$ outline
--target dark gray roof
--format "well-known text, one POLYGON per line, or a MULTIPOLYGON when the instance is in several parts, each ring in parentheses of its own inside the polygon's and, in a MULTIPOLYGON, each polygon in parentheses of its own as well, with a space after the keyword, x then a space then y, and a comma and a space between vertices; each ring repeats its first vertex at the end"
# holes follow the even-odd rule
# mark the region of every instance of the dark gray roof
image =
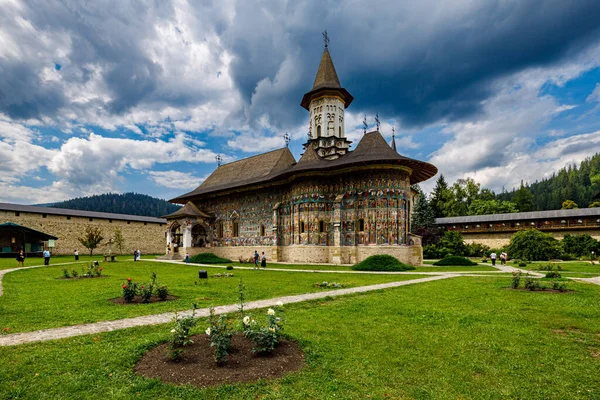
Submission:
POLYGON ((34 229, 16 224, 11 222, 10 222, 0 224, 0 231, 9 232, 14 231, 27 234, 31 236, 37 240, 57 240, 58 238, 54 236, 34 229))
POLYGON ((122 220, 138 222, 161 223, 166 223, 166 219, 160 218, 124 214, 122 214, 88 211, 37 206, 23 205, 8 203, 0 203, 0 211, 8 211, 32 213, 69 216, 91 218, 105 219, 122 220))
POLYGON ((534 220, 583 217, 600 217, 600 208, 582 208, 580 209, 554 210, 511 213, 468 216, 441 218, 436 218, 436 224, 441 225, 461 223, 477 223, 498 222, 502 222, 520 220, 534 220))
POLYGON ((162 218, 169 219, 174 219, 188 216, 189 217, 193 217, 210 218, 211 216, 207 213, 197 208, 192 202, 188 202, 188 203, 173 213, 167 215, 162 218))
POLYGON ((203 184, 193 191, 169 201, 182 204, 200 195, 267 182, 280 182, 301 172, 320 172, 325 173, 353 166, 381 164, 405 166, 411 169, 410 180, 411 184, 419 183, 432 177, 437 173, 437 168, 431 164, 402 156, 392 149, 378 131, 365 133, 355 150, 333 160, 329 160, 318 157, 313 150, 307 149, 299 162, 297 164, 287 148, 277 150, 234 162, 218 167, 203 184))

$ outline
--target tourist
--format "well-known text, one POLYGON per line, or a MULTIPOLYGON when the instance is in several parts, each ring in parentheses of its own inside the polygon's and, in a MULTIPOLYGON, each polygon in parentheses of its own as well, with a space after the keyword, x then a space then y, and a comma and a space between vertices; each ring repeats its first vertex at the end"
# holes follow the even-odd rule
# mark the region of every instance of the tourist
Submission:
POLYGON ((170 242, 169 244, 168 242, 167 249, 167 253, 170 254, 171 248, 170 242))
POLYGON ((44 265, 48 266, 50 261, 50 251, 47 249, 46 248, 43 252, 44 261, 44 265))
POLYGON ((490 256, 491 262, 492 262, 492 266, 495 266, 496 262, 497 254, 494 252, 492 252, 490 256))
POLYGON ((189 253, 186 252, 185 257, 185 263, 189 263, 188 264, 190 263, 190 258, 189 253))
POLYGON ((137 261, 140 261, 141 259, 141 252, 138 248, 137 250, 137 261))
POLYGON ((79 259, 79 254, 77 249, 75 249, 74 252, 75 261, 78 261, 79 259))
POLYGON ((500 256, 501 263, 502 265, 506 265, 507 257, 507 253, 503 252, 502 252, 500 256))
POLYGON ((20 250, 18 255, 16 258, 16 259, 18 262, 18 267, 24 267, 24 262, 25 256, 23 250, 20 250))
POLYGON ((258 269, 259 268, 258 264, 259 260, 259 255, 257 251, 255 249, 254 258, 253 256, 254 264, 254 269, 258 269))
POLYGON ((137 261, 138 259, 138 253, 137 249, 133 251, 135 252, 133 254, 134 258, 134 261, 137 261))
POLYGON ((264 269, 266 269, 266 257, 264 253, 265 252, 262 252, 261 267, 264 269))

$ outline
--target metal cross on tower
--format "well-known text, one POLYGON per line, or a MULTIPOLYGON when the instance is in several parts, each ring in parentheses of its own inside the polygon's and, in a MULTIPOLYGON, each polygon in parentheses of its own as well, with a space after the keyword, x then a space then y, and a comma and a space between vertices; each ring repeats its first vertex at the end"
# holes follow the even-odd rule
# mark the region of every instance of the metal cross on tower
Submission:
POLYGON ((367 126, 367 121, 366 114, 363 119, 363 133, 367 134, 366 133, 367 129, 368 125, 367 126))
POLYGON ((215 157, 216 163, 217 161, 218 166, 221 166, 222 162, 222 160, 223 160, 221 155, 219 154, 218 153, 215 157))
POLYGON ((376 113, 375 120, 377 128, 377 131, 379 131, 380 125, 380 121, 378 113, 376 113))
POLYGON ((392 127, 392 138, 395 139, 395 127, 392 127))
POLYGON ((327 48, 330 41, 328 35, 327 30, 325 30, 322 34, 325 46, 325 48, 327 48))
POLYGON ((288 132, 286 132, 283 136, 286 146, 287 147, 289 147, 290 140, 291 140, 290 136, 288 132))

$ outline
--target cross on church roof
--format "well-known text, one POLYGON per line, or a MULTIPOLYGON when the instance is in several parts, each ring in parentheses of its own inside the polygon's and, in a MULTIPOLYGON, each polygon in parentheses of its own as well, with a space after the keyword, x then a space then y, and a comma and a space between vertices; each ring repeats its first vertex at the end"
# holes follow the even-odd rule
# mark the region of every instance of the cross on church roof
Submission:
POLYGON ((322 34, 324 42, 325 48, 327 48, 330 41, 329 38, 327 31, 326 29, 322 34))
POLYGON ((392 132, 393 134, 392 135, 394 139, 395 137, 395 127, 392 127, 392 132))
POLYGON ((283 136, 286 146, 287 147, 289 147, 290 140, 291 140, 290 136, 288 132, 286 132, 283 136))
POLYGON ((380 125, 380 121, 378 113, 376 113, 375 120, 377 128, 377 131, 379 131, 380 125))
POLYGON ((367 126, 367 121, 366 114, 363 119, 363 133, 366 133, 368 125, 367 126))
POLYGON ((215 159, 219 167, 220 165, 221 167, 222 160, 222 156, 219 154, 215 156, 215 159))

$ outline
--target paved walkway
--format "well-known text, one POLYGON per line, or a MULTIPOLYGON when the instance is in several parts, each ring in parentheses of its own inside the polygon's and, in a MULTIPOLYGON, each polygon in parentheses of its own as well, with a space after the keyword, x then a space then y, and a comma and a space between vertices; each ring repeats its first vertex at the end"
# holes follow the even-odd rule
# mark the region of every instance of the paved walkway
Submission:
MULTIPOLYGON (((31 266, 14 268, 10 269, 0 270, 0 296, 4 295, 3 294, 3 289, 2 282, 3 278, 7 273, 16 271, 20 270, 38 268, 42 267, 46 267, 46 265, 34 265, 36 266, 31 266)), ((61 263, 49 265, 52 266, 68 265, 72 264, 81 263, 79 262, 68 262, 64 263, 61 263)))
MULTIPOLYGON (((111 321, 104 321, 95 323, 13 334, 0 336, 0 346, 10 346, 36 342, 60 339, 83 335, 93 334, 141 326, 154 325, 167 323, 173 320, 176 314, 171 312, 160 314, 144 316, 111 321)), ((363 293, 378 290, 457 277, 457 274, 446 273, 441 275, 403 281, 327 291, 281 297, 270 299, 248 302, 245 306, 245 310, 264 308, 274 306, 279 302, 286 304, 358 293, 363 293)), ((217 314, 238 312, 238 304, 214 307, 217 314)), ((197 309, 195 314, 200 317, 209 317, 209 308, 197 309)), ((192 314, 192 309, 176 313, 180 316, 188 316, 192 314)))

